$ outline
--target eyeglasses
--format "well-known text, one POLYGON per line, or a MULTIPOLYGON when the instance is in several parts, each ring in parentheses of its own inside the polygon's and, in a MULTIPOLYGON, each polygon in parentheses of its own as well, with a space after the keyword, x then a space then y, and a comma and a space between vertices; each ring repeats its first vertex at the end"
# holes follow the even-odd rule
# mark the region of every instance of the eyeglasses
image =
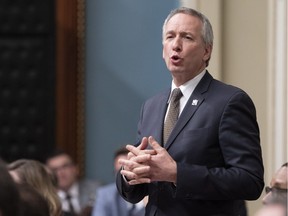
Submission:
POLYGON ((271 193, 269 192, 276 193, 286 193, 287 195, 287 189, 285 189, 273 187, 272 188, 268 186, 266 186, 265 189, 266 194, 271 193))
POLYGON ((268 186, 265 187, 265 192, 267 193, 274 192, 279 193, 277 192, 282 193, 287 193, 287 189, 285 189, 273 187, 272 188, 268 186))
POLYGON ((278 188, 276 187, 272 187, 266 186, 265 189, 267 196, 266 194, 265 201, 267 203, 276 203, 281 202, 279 203, 285 202, 286 204, 287 200, 287 189, 278 188))
POLYGON ((65 170, 70 168, 75 164, 71 163, 66 163, 58 167, 54 167, 50 169, 54 172, 58 172, 60 170, 65 170))

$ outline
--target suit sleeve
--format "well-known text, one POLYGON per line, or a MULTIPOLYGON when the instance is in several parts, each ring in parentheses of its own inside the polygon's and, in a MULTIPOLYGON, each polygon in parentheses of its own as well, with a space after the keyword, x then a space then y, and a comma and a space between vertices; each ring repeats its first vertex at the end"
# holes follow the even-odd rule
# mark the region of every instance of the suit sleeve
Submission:
POLYGON ((218 138, 219 145, 223 156, 225 165, 217 167, 210 167, 193 164, 177 163, 177 187, 175 196, 181 198, 207 200, 255 200, 260 196, 264 185, 263 176, 264 171, 262 159, 258 125, 256 119, 256 113, 254 105, 252 101, 246 93, 239 91, 232 96, 224 108, 219 125, 218 138))
POLYGON ((126 183, 123 177, 120 172, 117 173, 116 180, 116 184, 118 191, 123 198, 127 201, 131 203, 135 204, 139 202, 147 195, 148 195, 148 185, 146 184, 134 185, 132 186, 126 183))

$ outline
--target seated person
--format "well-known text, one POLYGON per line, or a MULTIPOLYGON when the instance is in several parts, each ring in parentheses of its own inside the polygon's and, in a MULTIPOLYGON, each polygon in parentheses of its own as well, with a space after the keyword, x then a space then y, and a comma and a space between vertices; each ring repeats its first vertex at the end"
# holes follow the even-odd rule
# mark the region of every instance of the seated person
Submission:
POLYGON ((270 185, 265 188, 266 192, 266 194, 262 200, 262 203, 265 205, 256 212, 256 216, 287 216, 287 200, 288 178, 288 170, 287 163, 285 163, 279 168, 273 176, 271 180, 270 185))
MULTIPOLYGON (((93 210, 92 216, 145 216, 145 206, 147 202, 145 204, 144 200, 134 205, 124 200, 120 195, 117 190, 115 181, 112 183, 101 187, 97 190, 96 195, 96 199, 93 210)), ((126 158, 128 153, 127 149, 123 147, 117 150, 114 155, 114 169, 115 175, 121 166, 117 161, 121 158, 126 158)))
POLYGON ((19 212, 19 216, 55 216, 52 214, 50 214, 48 203, 40 193, 30 185, 26 184, 20 184, 18 187, 21 201, 20 202, 19 212))
POLYGON ((46 158, 46 165, 56 177, 58 195, 60 198, 62 205, 62 209, 65 213, 65 215, 90 215, 93 207, 96 189, 101 185, 99 182, 86 179, 80 179, 78 166, 73 161, 72 157, 65 152, 60 150, 56 150, 46 158))
POLYGON ((25 184, 32 186, 36 191, 42 195, 47 202, 49 207, 51 216, 62 216, 62 213, 60 200, 56 192, 55 182, 53 176, 48 171, 44 164, 40 162, 35 160, 23 159, 19 159, 14 161, 7 165, 10 174, 15 182, 19 183, 20 185, 25 184))
POLYGON ((272 178, 270 184, 270 188, 269 186, 265 187, 266 193, 266 194, 262 201, 264 205, 266 205, 272 203, 286 203, 287 206, 287 199, 288 179, 288 169, 287 165, 288 163, 287 162, 281 166, 276 172, 272 178))

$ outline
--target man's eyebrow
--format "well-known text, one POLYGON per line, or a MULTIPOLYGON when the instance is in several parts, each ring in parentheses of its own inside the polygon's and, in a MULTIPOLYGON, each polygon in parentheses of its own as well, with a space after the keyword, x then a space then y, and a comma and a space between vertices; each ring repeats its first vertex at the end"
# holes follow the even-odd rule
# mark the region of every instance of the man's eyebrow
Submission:
POLYGON ((287 188, 287 182, 282 182, 276 181, 273 186, 274 187, 281 188, 282 189, 284 188, 280 187, 284 185, 285 186, 286 184, 286 188, 283 189, 288 189, 287 188))
POLYGON ((181 33, 180 31, 180 35, 184 35, 187 36, 185 35, 194 36, 194 34, 190 32, 186 31, 182 31, 181 33))
POLYGON ((172 34, 176 32, 173 30, 168 30, 170 31, 167 31, 166 30, 165 35, 168 34, 172 34))

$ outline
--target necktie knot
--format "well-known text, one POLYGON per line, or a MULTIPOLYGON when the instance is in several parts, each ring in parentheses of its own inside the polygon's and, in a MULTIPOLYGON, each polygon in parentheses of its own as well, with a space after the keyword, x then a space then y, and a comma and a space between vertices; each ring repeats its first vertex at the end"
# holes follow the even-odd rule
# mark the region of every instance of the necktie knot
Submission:
POLYGON ((179 101, 183 94, 182 93, 180 89, 181 88, 176 88, 172 91, 171 95, 171 99, 172 103, 179 102, 179 101))

